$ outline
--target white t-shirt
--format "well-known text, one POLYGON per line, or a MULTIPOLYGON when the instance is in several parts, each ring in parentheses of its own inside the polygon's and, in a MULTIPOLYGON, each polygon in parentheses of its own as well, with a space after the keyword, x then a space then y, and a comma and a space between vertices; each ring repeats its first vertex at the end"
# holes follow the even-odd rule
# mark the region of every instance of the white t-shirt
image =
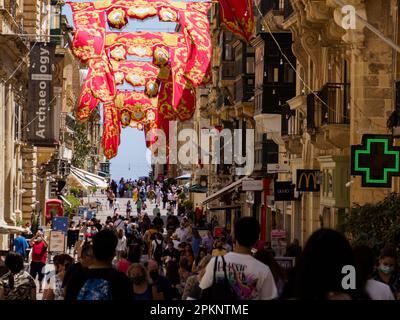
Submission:
MULTIPOLYGON (((226 264, 226 270, 228 278, 237 295, 240 300, 270 300, 276 298, 278 295, 276 286, 271 272, 268 266, 265 265, 250 255, 232 252, 228 252, 224 257, 226 264)), ((221 280, 224 278, 223 263, 221 257, 215 257, 207 264, 206 271, 200 283, 200 288, 205 289, 209 287, 213 284, 214 264, 216 258, 218 258, 217 273, 216 272, 217 280, 221 280)))
POLYGON ((366 291, 372 300, 395 300, 395 299, 392 292, 390 288, 387 284, 377 281, 373 279, 369 279, 366 284, 366 291))
POLYGON ((179 227, 176 231, 176 234, 180 241, 183 242, 187 240, 189 233, 189 232, 188 228, 183 228, 179 227))
POLYGON ((126 249, 127 244, 127 240, 125 236, 124 236, 120 239, 118 239, 118 243, 116 249, 116 251, 125 251, 126 249))

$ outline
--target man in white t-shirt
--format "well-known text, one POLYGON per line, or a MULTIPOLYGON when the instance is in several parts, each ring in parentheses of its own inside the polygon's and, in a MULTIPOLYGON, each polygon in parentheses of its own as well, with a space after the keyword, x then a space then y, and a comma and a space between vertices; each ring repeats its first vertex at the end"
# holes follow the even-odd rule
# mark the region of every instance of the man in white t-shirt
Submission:
MULTIPOLYGON (((259 238, 260 228, 258 221, 254 218, 250 217, 244 217, 235 224, 235 232, 236 244, 233 252, 227 253, 224 257, 226 264, 226 271, 230 282, 236 293, 239 300, 268 300, 277 298, 277 289, 271 272, 269 267, 254 258, 251 254, 251 249, 259 238)), ((215 256, 208 264, 204 275, 200 283, 200 288, 204 290, 212 286, 213 283, 215 256)), ((219 281, 224 279, 224 273, 222 260, 219 256, 217 266, 216 279, 219 281)))
POLYGON ((185 221, 182 221, 181 224, 181 226, 177 229, 175 233, 180 241, 183 242, 187 241, 189 236, 189 228, 187 226, 185 221))

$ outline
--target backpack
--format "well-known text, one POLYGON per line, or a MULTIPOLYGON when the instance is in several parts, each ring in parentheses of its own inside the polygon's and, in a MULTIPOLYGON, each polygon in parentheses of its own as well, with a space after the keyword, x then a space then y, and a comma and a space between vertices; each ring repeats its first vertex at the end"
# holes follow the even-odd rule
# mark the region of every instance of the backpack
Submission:
POLYGON ((159 262, 160 260, 161 262, 161 259, 163 251, 162 247, 163 243, 163 240, 161 240, 159 244, 157 241, 157 239, 153 240, 155 241, 156 245, 153 256, 154 256, 154 259, 159 262))
POLYGON ((208 300, 210 301, 215 300, 221 301, 222 300, 228 300, 235 301, 239 299, 234 289, 231 285, 227 276, 226 265, 225 260, 223 256, 216 256, 215 259, 214 264, 213 281, 212 285, 208 288, 202 290, 200 300, 208 300), (218 262, 218 258, 222 258, 224 275, 224 279, 217 282, 216 278, 216 274, 218 262))
POLYGON ((98 300, 96 301, 103 300, 112 300, 111 290, 109 281, 103 279, 93 278, 86 281, 84 285, 81 289, 78 295, 77 300, 82 300, 91 301, 98 300))

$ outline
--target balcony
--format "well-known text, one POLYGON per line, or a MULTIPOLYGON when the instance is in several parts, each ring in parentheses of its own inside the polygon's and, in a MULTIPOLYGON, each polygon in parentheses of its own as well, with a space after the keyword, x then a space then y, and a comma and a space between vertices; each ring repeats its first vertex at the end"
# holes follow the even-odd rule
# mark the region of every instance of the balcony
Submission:
POLYGON ((76 125, 76 120, 72 114, 70 113, 65 112, 61 112, 60 115, 60 131, 63 132, 71 134, 74 134, 76 125))
POLYGON ((350 102, 350 84, 346 83, 327 83, 322 87, 320 91, 315 94, 309 94, 307 97, 307 131, 311 134, 316 135, 316 141, 320 149, 329 149, 333 147, 342 148, 347 146, 349 142, 349 134, 350 114, 349 110, 350 102))
MULTIPOLYGON (((280 29, 282 24, 285 20, 291 16, 294 11, 290 0, 261 0, 260 3, 260 9, 262 13, 262 16, 271 22, 274 21, 273 25, 280 26, 278 29, 280 29)), ((261 23, 261 19, 257 19, 257 25, 256 29, 257 33, 263 32, 265 31, 261 23)), ((273 26, 271 27, 274 29, 276 28, 273 26)))
POLYGON ((275 84, 264 84, 263 89, 262 102, 261 104, 257 103, 256 104, 255 114, 281 114, 282 110, 282 106, 286 104, 286 101, 292 98, 295 94, 295 85, 293 84, 273 83, 275 84))
POLYGON ((225 80, 231 81, 235 80, 236 73, 235 72, 235 61, 225 61, 227 60, 223 61, 220 69, 220 77, 221 81, 227 81, 225 80))
POLYGON ((319 94, 320 98, 325 103, 321 103, 321 121, 322 125, 327 124, 350 124, 350 114, 349 110, 350 102, 350 84, 334 83, 327 83, 322 89, 319 94))
POLYGON ((262 134, 260 138, 256 141, 255 156, 255 171, 266 171, 268 167, 268 164, 279 164, 279 146, 272 140, 268 139, 266 134, 262 134))
POLYGON ((284 15, 285 19, 290 16, 293 12, 293 8, 292 8, 290 0, 262 0, 260 4, 260 9, 263 15, 265 15, 271 11, 272 11, 277 14, 284 15))
POLYGON ((235 85, 235 98, 234 96, 235 103, 248 102, 254 97, 254 84, 255 76, 253 75, 249 75, 245 74, 247 75, 243 75, 238 79, 236 80, 235 85))
POLYGON ((301 155, 302 151, 302 145, 301 140, 303 133, 302 123, 302 119, 299 119, 296 115, 296 110, 290 110, 290 108, 287 104, 282 110, 282 129, 281 131, 282 139, 284 142, 285 148, 292 154, 301 155))

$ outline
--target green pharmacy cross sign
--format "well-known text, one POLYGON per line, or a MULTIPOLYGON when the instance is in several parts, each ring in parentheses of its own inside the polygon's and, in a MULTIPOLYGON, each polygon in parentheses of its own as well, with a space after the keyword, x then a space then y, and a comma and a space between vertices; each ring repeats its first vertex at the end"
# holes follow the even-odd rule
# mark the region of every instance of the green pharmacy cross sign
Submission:
POLYGON ((351 147, 351 176, 362 176, 362 187, 373 187, 390 188, 392 183, 391 178, 394 176, 400 176, 400 147, 393 146, 393 140, 391 136, 385 135, 363 135, 362 140, 362 145, 356 145, 351 147))

